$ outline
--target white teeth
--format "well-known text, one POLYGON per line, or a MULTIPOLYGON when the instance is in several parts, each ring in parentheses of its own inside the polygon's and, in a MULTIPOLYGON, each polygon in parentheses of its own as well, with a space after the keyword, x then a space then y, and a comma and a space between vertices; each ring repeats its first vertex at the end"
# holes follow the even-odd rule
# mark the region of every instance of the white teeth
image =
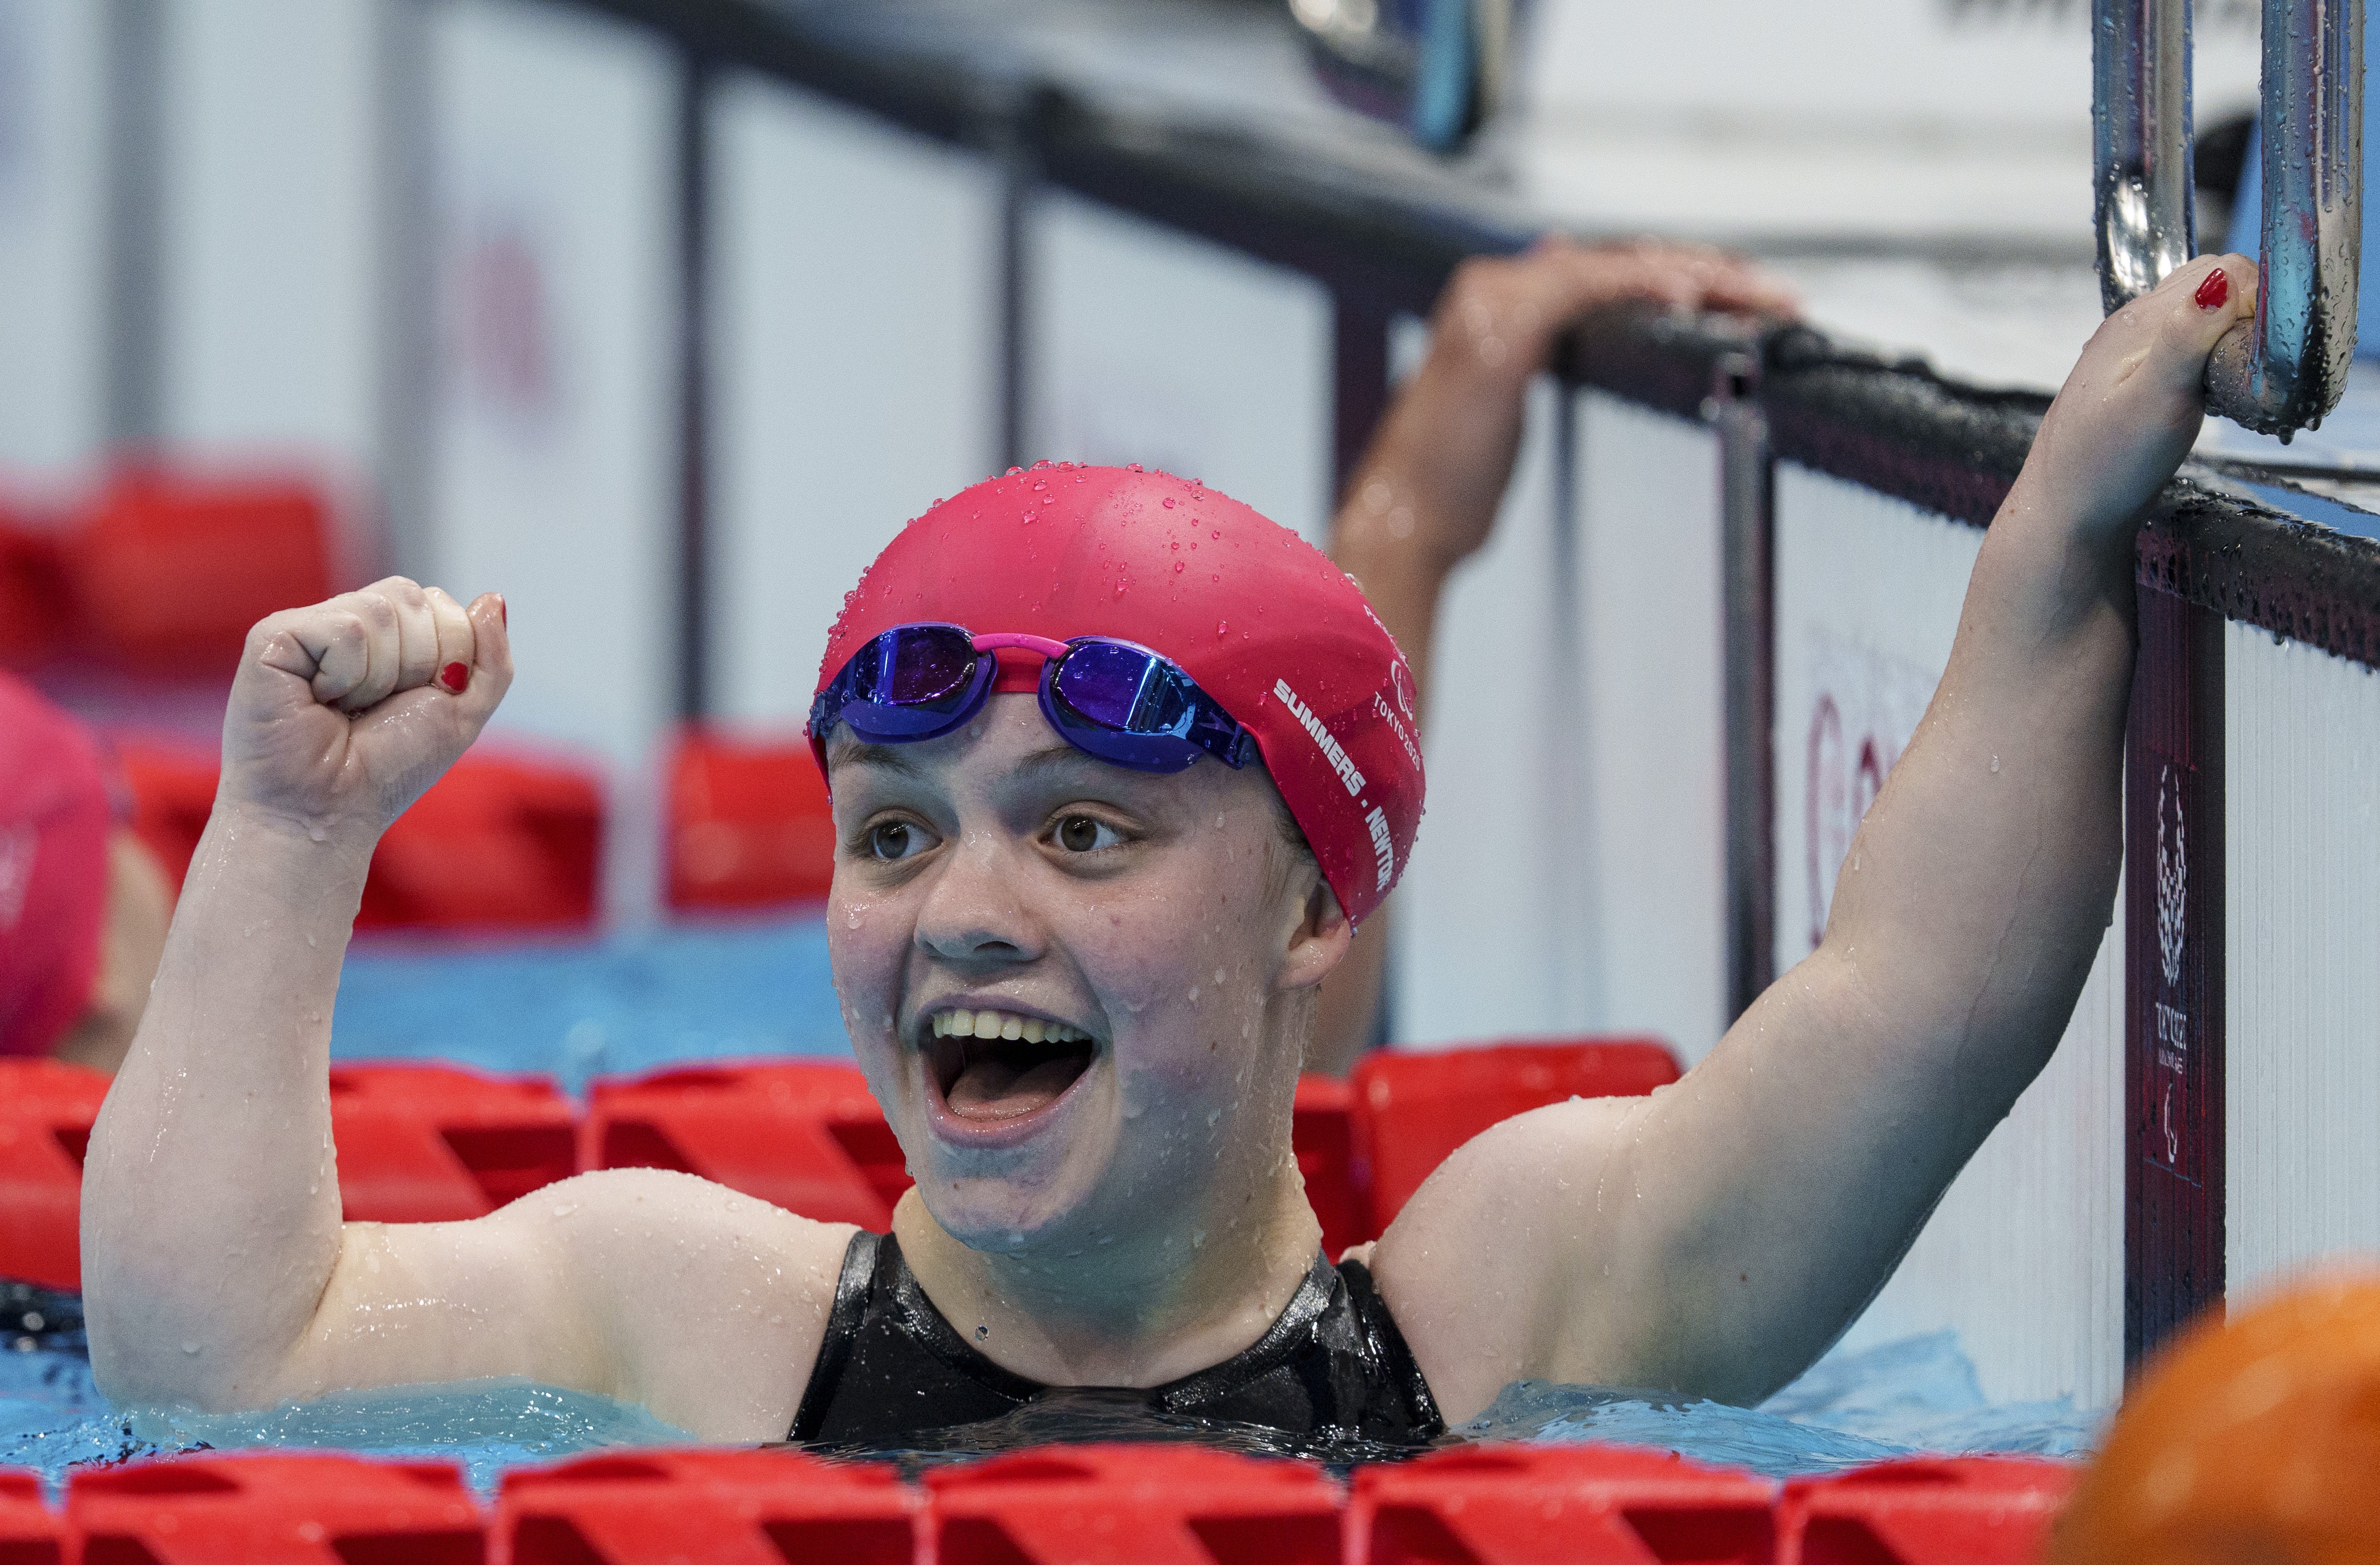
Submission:
POLYGON ((990 1010, 954 1009, 934 1013, 929 1023, 934 1037, 980 1037, 1043 1043, 1089 1042, 1090 1035, 1071 1025, 990 1010))

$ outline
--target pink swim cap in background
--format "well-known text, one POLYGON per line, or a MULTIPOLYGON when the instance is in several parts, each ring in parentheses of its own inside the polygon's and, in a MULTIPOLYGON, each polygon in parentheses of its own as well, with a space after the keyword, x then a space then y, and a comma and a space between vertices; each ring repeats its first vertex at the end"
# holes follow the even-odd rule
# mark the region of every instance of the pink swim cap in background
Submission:
MULTIPOLYGON (((954 623, 977 634, 1024 633, 1061 640, 1094 634, 1135 642, 1170 657, 1256 736, 1266 766, 1349 917, 1359 921, 1379 904, 1407 864, 1423 807, 1425 784, 1410 669, 1353 581, 1317 549, 1247 506, 1193 481, 1139 469, 1047 464, 974 485, 912 521, 867 570, 832 628, 817 686, 821 691, 864 643, 891 627, 919 622, 954 623)), ((1008 651, 999 689, 1033 689, 1008 651)))
POLYGON ((45 1055, 83 1015, 97 975, 108 883, 107 841, 113 823, 109 799, 93 741, 80 724, 19 681, 0 673, 0 1055, 45 1055))

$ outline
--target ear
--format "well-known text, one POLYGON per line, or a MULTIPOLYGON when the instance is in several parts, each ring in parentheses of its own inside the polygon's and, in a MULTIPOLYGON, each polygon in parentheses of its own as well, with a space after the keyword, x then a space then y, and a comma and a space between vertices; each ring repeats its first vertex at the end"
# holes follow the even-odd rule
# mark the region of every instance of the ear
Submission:
POLYGON ((1317 874, 1296 925, 1292 928, 1279 979, 1279 989, 1289 990, 1318 985, 1345 958, 1354 929, 1328 882, 1317 874))

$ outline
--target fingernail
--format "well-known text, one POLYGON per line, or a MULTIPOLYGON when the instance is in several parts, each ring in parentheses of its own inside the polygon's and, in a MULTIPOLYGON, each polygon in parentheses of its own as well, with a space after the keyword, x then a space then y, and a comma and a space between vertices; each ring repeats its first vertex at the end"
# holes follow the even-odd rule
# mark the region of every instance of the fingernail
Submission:
POLYGON ((2207 275, 2195 292, 2194 300, 2202 309, 2212 310, 2222 308, 2228 301, 2229 290, 2228 273, 2219 266, 2207 275))
POLYGON ((500 622, 508 628, 508 606, 503 595, 498 595, 500 622))
POLYGON ((450 693, 461 694, 468 685, 469 670, 464 662, 457 661, 447 664, 441 670, 440 682, 450 693))

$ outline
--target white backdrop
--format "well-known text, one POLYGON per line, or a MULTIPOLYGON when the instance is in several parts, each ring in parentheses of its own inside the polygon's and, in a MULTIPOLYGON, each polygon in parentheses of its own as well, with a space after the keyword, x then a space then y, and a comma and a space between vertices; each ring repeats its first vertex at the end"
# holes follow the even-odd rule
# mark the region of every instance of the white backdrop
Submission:
POLYGON ((658 907, 658 827, 650 763, 674 704, 678 452, 673 133, 678 78, 673 57, 643 33, 560 9, 501 0, 456 0, 432 13, 431 56, 439 202, 439 382, 428 535, 433 576, 460 596, 495 588, 507 594, 518 673, 493 731, 568 745, 606 761, 613 797, 606 859, 608 913, 634 919, 658 907))
POLYGON ((727 84, 713 107, 710 649, 713 709, 724 718, 793 726, 804 721, 829 625, 862 569, 911 516, 992 471, 998 457, 1000 171, 984 157, 930 142, 807 93, 747 77, 727 84))

